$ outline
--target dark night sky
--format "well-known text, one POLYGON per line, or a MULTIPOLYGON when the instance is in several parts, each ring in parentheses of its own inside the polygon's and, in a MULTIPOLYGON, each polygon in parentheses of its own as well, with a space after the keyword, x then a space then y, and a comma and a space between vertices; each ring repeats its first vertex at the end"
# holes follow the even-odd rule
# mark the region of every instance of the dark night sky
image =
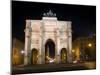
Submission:
POLYGON ((86 36, 92 33, 96 33, 96 6, 88 6, 76 5, 60 4, 56 4, 44 3, 28 2, 24 2, 12 1, 12 35, 13 39, 15 37, 23 41, 24 43, 24 37, 25 21, 27 19, 42 19, 43 15, 44 12, 48 12, 50 9, 55 13, 56 13, 58 20, 72 21, 72 32, 73 40, 78 37, 81 36, 86 36))

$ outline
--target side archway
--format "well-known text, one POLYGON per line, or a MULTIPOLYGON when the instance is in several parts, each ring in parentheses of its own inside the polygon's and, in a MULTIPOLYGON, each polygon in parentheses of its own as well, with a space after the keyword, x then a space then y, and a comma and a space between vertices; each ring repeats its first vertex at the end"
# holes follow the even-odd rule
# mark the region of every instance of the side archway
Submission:
POLYGON ((61 51, 60 55, 61 53, 60 59, 61 57, 61 63, 67 63, 67 49, 66 48, 62 48, 61 51))
POLYGON ((38 64, 38 50, 34 48, 33 48, 31 52, 31 64, 38 64))

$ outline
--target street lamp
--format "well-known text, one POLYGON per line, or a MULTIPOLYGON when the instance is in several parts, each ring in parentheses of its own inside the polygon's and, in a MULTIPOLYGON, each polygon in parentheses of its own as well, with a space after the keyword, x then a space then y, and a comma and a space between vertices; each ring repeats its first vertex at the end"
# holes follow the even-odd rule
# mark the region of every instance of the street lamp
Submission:
POLYGON ((92 47, 92 44, 90 43, 89 42, 88 47, 92 47))
POLYGON ((21 54, 24 54, 24 50, 21 50, 21 54))
POLYGON ((75 51, 76 50, 72 50, 73 54, 75 51))

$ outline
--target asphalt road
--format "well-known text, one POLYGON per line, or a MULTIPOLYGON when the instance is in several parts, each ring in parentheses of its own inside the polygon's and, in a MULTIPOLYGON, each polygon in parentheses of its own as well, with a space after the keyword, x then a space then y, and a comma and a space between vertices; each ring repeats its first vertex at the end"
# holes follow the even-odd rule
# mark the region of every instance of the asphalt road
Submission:
POLYGON ((34 73, 46 72, 50 72, 63 71, 67 71, 80 70, 89 70, 97 68, 96 67, 96 63, 94 62, 85 62, 83 63, 68 64, 46 64, 38 65, 34 65, 20 66, 13 66, 12 69, 12 74, 21 74, 34 73))

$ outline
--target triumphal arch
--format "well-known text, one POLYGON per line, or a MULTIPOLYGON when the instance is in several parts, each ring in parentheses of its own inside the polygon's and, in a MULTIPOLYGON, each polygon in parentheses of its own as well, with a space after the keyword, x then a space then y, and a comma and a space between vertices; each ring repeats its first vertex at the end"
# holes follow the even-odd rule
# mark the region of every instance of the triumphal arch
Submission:
POLYGON ((26 26, 24 32, 25 30, 25 49, 24 56, 25 54, 24 60, 24 64, 44 64, 49 63, 47 64, 52 63, 71 63, 72 61, 72 50, 71 52, 72 46, 72 34, 71 25, 71 21, 64 21, 58 20, 55 13, 54 13, 50 10, 49 12, 42 14, 44 15, 41 20, 26 20, 26 26))

